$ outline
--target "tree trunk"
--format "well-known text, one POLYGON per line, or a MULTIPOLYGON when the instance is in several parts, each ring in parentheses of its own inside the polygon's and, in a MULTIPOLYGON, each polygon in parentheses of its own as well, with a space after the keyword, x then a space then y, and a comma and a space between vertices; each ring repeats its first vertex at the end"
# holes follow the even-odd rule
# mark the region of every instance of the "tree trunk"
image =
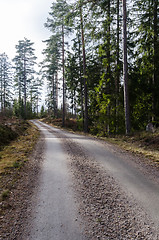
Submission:
MULTIPOLYGON (((110 80, 111 76, 110 61, 111 63, 110 56, 110 47, 111 49, 110 44, 110 0, 109 0, 107 4, 107 32, 106 37, 107 35, 107 60, 108 62, 106 72, 107 88, 107 94, 110 94, 110 80)), ((107 128, 107 133, 110 134, 110 104, 108 104, 107 109, 107 123, 106 130, 107 128)))
POLYGON ((6 105, 6 79, 7 81, 6 76, 6 61, 4 64, 4 75, 3 88, 3 95, 4 109, 4 113, 5 115, 6 105))
POLYGON ((62 123, 63 128, 65 125, 65 80, 64 75, 65 71, 64 60, 64 26, 62 23, 62 62, 63 76, 63 108, 62 123))
POLYGON ((1 91, 0 89, 1 93, 1 113, 3 109, 3 103, 2 90, 2 80, 1 82, 1 91))
POLYGON ((24 77, 23 75, 24 79, 24 117, 26 120, 27 116, 27 109, 26 104, 27 106, 27 102, 26 98, 27 100, 26 87, 26 83, 27 79, 26 74, 26 58, 24 54, 24 77))
POLYGON ((129 104, 128 87, 128 72, 127 55, 127 26, 126 22, 127 18, 126 5, 126 0, 123 0, 123 71, 124 89, 124 100, 125 118, 125 122, 126 134, 129 134, 130 132, 130 119, 129 104))
POLYGON ((58 101, 58 74, 56 71, 55 76, 55 93, 56 97, 55 101, 56 109, 55 116, 57 117, 58 101))
POLYGON ((3 65, 1 61, 1 90, 0 88, 1 96, 1 113, 3 110, 3 65))
POLYGON ((117 0, 117 38, 116 55, 117 55, 116 57, 116 61, 117 65, 116 68, 116 72, 115 89, 116 94, 115 105, 115 109, 116 121, 115 125, 116 133, 118 132, 118 113, 119 97, 119 88, 120 76, 120 72, 119 63, 120 63, 119 59, 119 55, 120 47, 119 49, 120 33, 120 19, 119 10, 120 4, 119 0, 117 0))
POLYGON ((53 108, 54 118, 55 116, 56 112, 55 114, 56 109, 55 102, 55 78, 54 80, 55 76, 53 73, 52 80, 52 98, 53 104, 53 108))
POLYGON ((157 18, 157 9, 158 1, 156 0, 154 0, 153 5, 154 3, 153 11, 154 9, 154 30, 153 28, 154 32, 154 74, 153 79, 154 77, 153 82, 153 107, 154 113, 153 111, 154 117, 154 121, 156 116, 157 118, 158 112, 158 108, 157 110, 158 102, 158 84, 159 86, 158 79, 159 78, 158 75, 159 74, 158 67, 159 62, 158 59, 158 55, 159 57, 158 52, 158 43, 157 39, 158 37, 158 33, 157 29, 158 31, 157 18))
POLYGON ((80 2, 80 14, 81 30, 82 44, 83 60, 83 69, 84 85, 84 101, 85 99, 84 104, 85 107, 84 112, 84 132, 88 133, 88 102, 87 87, 86 70, 86 62, 85 45, 84 33, 83 22, 83 16, 82 11, 81 0, 80 2))
POLYGON ((82 126, 84 130, 84 114, 83 99, 83 91, 82 76, 82 72, 81 57, 81 45, 80 36, 78 32, 78 42, 79 46, 78 50, 79 62, 79 70, 80 82, 81 96, 80 95, 81 99, 81 116, 83 121, 82 122, 82 126))

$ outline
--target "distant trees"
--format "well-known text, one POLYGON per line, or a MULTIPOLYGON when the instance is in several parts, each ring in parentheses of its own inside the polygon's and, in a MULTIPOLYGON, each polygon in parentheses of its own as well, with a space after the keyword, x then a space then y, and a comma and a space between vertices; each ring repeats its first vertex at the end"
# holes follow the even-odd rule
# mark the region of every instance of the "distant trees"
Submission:
POLYGON ((58 71, 60 67, 59 64, 60 66, 61 49, 61 45, 59 41, 59 37, 55 35, 56 36, 51 36, 48 40, 44 41, 46 42, 46 49, 43 51, 44 57, 45 55, 44 60, 42 64, 42 72, 43 80, 44 78, 47 82, 47 93, 46 104, 50 113, 54 115, 54 117, 57 117, 58 99, 58 90, 59 86, 58 81, 58 71))
POLYGON ((11 67, 11 63, 10 63, 7 55, 5 54, 7 53, 2 53, 4 54, 0 54, 0 112, 1 112, 5 113, 6 109, 10 108, 11 107, 12 95, 13 95, 12 90, 12 78, 11 67))
MULTIPOLYGON (((65 35, 66 37, 69 33, 70 29, 65 23, 65 18, 67 14, 69 11, 69 6, 66 1, 67 0, 56 0, 58 1, 52 3, 51 10, 49 14, 49 19, 48 17, 47 22, 45 25, 52 33, 53 34, 52 38, 49 39, 50 44, 56 38, 56 48, 54 54, 53 52, 54 55, 56 51, 59 51, 60 53, 60 60, 58 57, 57 64, 58 62, 57 67, 55 70, 55 72, 57 72, 57 68, 60 69, 58 68, 62 67, 62 88, 63 102, 62 109, 63 107, 62 121, 62 125, 65 126, 65 110, 66 112, 65 105, 65 98, 66 98, 65 94, 66 90, 65 85, 65 35)), ((53 79, 55 75, 53 73, 52 77, 53 79)))
MULTIPOLYGON (((0 105, 1 111, 12 105, 15 115, 22 117, 27 118, 38 111, 40 89, 42 82, 47 80, 47 94, 46 103, 48 110, 52 117, 59 117, 58 107, 61 106, 62 111, 62 122, 64 127, 67 112, 79 121, 84 131, 104 135, 113 134, 126 132, 127 134, 133 130, 144 129, 148 122, 151 121, 157 126, 159 125, 159 52, 159 8, 157 0, 142 1, 138 0, 131 1, 109 0, 88 1, 80 0, 68 4, 66 0, 57 0, 52 3, 49 16, 44 26, 49 29, 51 34, 50 38, 45 41, 47 47, 43 50, 44 56, 44 60, 41 64, 41 70, 40 75, 36 74, 35 69, 36 59, 32 42, 26 38, 18 42, 16 46, 16 55, 13 61, 14 71, 13 71, 6 55, 1 53, 0 58, 0 105), (62 101, 58 98, 62 94, 62 101)), ((47 112, 42 108, 42 115, 47 112)))
POLYGON ((9 114, 13 114, 21 118, 31 118, 38 114, 38 108, 40 100, 41 88, 42 84, 42 80, 40 75, 36 73, 35 68, 36 62, 36 58, 34 52, 33 44, 29 39, 24 38, 24 40, 20 40, 16 46, 16 55, 11 63, 8 58, 8 56, 4 53, 0 55, 0 112, 4 114, 4 115, 9 114), (7 111, 10 110, 10 112, 7 111))
POLYGON ((14 106, 16 110, 16 114, 24 118, 28 118, 33 109, 37 108, 38 104, 38 96, 39 92, 38 92, 40 84, 39 78, 35 78, 35 69, 34 69, 36 57, 34 53, 33 43, 29 40, 25 38, 24 40, 20 40, 16 46, 16 55, 14 59, 13 58, 15 72, 14 76, 14 80, 15 84, 14 83, 15 91, 18 95, 18 99, 14 101, 14 106), (33 108, 33 104, 34 102, 34 106, 33 108))
MULTIPOLYGON (((6 54, 0 54, 0 111, 3 111, 11 106, 17 116, 26 118, 38 112, 39 96, 42 80, 47 80, 47 92, 46 104, 48 108, 48 112, 54 117, 58 117, 58 108, 59 102, 62 107, 62 121, 64 127, 67 112, 78 119, 85 132, 90 131, 96 134, 106 135, 126 132, 127 134, 134 130, 144 129, 148 122, 150 121, 157 126, 159 125, 159 62, 159 8, 157 0, 150 0, 144 2, 140 0, 122 0, 100 0, 96 1, 92 0, 87 1, 83 0, 79 0, 68 4, 66 0, 57 0, 52 3, 49 16, 44 26, 51 32, 50 38, 45 41, 47 47, 43 50, 44 56, 44 60, 41 65, 41 71, 39 76, 35 71, 36 58, 34 52, 33 44, 29 39, 20 40, 16 46, 16 55, 13 61, 13 70, 6 54), (58 98, 62 94, 62 103, 58 98)), ((47 112, 42 109, 42 114, 47 112)))

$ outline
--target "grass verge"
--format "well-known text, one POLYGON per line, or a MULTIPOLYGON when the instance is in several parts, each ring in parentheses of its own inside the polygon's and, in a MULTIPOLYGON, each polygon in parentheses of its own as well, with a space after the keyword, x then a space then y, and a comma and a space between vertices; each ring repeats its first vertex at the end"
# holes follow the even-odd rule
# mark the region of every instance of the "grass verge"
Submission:
MULTIPOLYGON (((38 130, 33 124, 29 123, 28 122, 27 127, 23 133, 23 135, 21 135, 10 143, 10 144, 4 147, 3 148, 0 152, 0 192, 1 200, 3 200, 6 192, 7 190, 7 195, 12 186, 16 181, 16 177, 18 177, 18 173, 23 166, 25 166, 25 162, 29 160, 29 156, 33 150, 34 147, 37 141, 39 135, 39 131, 38 130), (11 181, 9 180, 12 179, 11 181)), ((25 125, 26 127, 26 122, 25 125)))
POLYGON ((152 160, 153 160, 153 162, 159 163, 159 130, 155 130, 157 131, 154 133, 149 133, 145 131, 141 132, 135 133, 131 136, 123 136, 107 137, 106 140, 111 143, 115 144, 119 146, 123 149, 127 151, 129 151, 136 154, 141 155, 152 160))

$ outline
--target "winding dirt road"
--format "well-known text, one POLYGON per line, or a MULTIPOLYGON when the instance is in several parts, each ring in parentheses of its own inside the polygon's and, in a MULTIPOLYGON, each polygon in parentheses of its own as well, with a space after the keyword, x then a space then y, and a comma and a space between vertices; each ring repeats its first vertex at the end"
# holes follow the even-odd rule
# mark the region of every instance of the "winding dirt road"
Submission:
POLYGON ((158 170, 152 172, 149 168, 145 170, 143 164, 130 154, 123 153, 116 148, 102 141, 93 138, 75 134, 52 127, 38 121, 33 121, 43 134, 45 142, 45 151, 36 204, 33 210, 33 218, 28 239, 41 240, 53 240, 110 239, 159 239, 158 231, 159 221, 159 197, 158 170))

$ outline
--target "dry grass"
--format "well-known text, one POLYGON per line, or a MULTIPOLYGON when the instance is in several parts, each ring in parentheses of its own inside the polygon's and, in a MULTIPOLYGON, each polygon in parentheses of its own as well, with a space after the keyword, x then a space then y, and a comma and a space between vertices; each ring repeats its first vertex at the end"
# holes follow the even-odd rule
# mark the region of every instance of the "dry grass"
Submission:
POLYGON ((114 143, 118 145, 127 151, 133 152, 133 153, 141 155, 151 159, 155 162, 159 163, 159 132, 157 131, 154 133, 148 133, 144 131, 144 132, 137 133, 132 136, 120 136, 112 138, 111 137, 107 138, 107 141, 114 143))
POLYGON ((24 134, 17 139, 11 142, 10 145, 4 147, 2 151, 0 151, 0 174, 4 173, 9 168, 20 168, 28 159, 29 154, 30 154, 33 149, 39 135, 39 133, 36 127, 33 125, 29 123, 29 127, 25 130, 24 134))

